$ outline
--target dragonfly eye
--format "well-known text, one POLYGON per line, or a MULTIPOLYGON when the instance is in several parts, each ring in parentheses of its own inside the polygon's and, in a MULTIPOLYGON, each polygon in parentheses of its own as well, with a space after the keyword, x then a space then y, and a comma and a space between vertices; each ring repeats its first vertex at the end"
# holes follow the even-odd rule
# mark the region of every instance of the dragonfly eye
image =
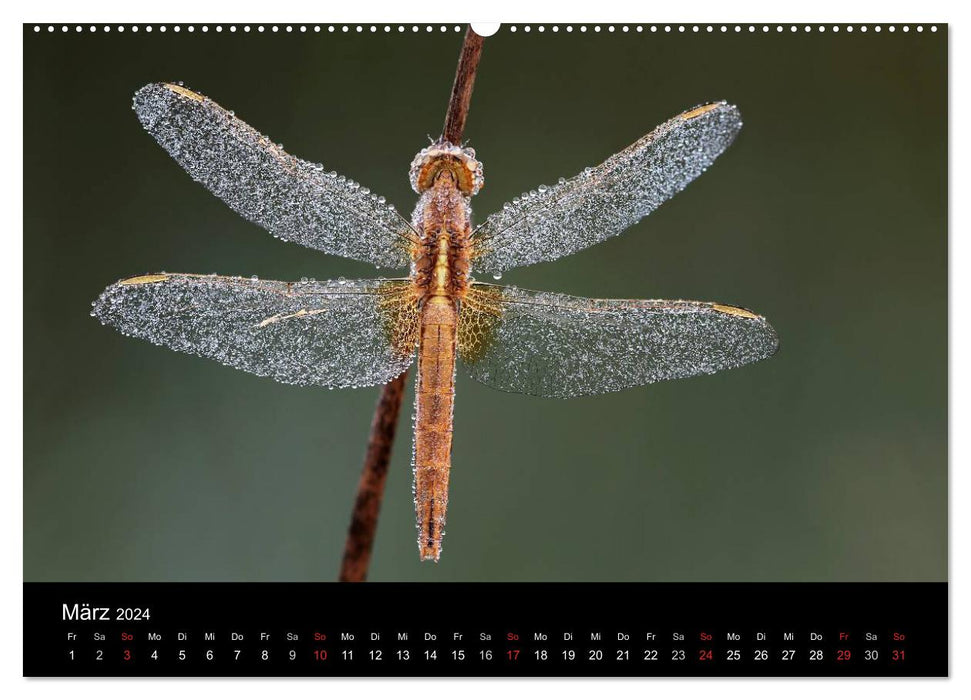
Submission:
POLYGON ((447 142, 438 142, 424 149, 417 154, 412 162, 409 175, 412 188, 419 194, 430 188, 442 170, 447 169, 453 176, 460 191, 467 196, 475 195, 484 184, 483 168, 482 163, 475 158, 475 151, 470 148, 462 148, 447 142))

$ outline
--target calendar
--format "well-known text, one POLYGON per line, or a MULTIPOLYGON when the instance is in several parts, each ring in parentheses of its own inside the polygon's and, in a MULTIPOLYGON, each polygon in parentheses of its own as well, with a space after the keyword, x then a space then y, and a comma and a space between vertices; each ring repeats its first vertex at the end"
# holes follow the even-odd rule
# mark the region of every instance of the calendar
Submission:
POLYGON ((32 677, 940 677, 948 675, 948 25, 944 23, 424 23, 233 22, 24 23, 24 675, 32 677))
POLYGON ((531 584, 459 585, 374 584, 360 587, 330 584, 30 584, 24 588, 30 617, 26 622, 25 674, 29 675, 106 676, 658 676, 947 676, 946 584, 531 584))

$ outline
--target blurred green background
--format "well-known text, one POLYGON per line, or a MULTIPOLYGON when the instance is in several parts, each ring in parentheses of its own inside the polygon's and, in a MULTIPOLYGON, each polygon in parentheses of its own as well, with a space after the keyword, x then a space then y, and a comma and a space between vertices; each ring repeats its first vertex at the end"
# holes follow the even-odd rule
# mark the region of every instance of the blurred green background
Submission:
MULTIPOLYGON (((450 514, 441 564, 419 563, 411 492, 409 392, 390 472, 370 579, 448 581, 751 581, 946 580, 947 572, 947 28, 934 33, 696 33, 508 31, 487 40, 465 135, 485 162, 486 187, 473 203, 480 219, 523 191, 599 162, 683 109, 724 98, 739 105, 746 123, 737 141, 702 178, 626 234, 565 259, 508 273, 503 283, 588 296, 699 299, 742 305, 768 316, 782 339, 777 357, 736 371, 563 402, 499 393, 458 374, 450 514)), ((412 155, 440 131, 461 39, 457 32, 356 33, 214 32, 36 33, 25 27, 24 563, 26 580, 330 580, 336 576, 377 389, 330 391, 285 386, 121 336, 88 316, 91 302, 106 285, 124 276, 161 270, 283 278, 373 277, 374 268, 280 242, 242 219, 188 177, 141 128, 129 107, 133 92, 147 82, 180 80, 210 96, 294 153, 367 184, 409 214, 415 200, 405 176, 412 155)))

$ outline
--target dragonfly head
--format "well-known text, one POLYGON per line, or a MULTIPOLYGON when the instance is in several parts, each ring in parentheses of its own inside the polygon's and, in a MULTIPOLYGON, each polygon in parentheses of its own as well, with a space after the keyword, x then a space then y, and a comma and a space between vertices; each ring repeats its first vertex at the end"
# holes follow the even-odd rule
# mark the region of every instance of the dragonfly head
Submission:
POLYGON ((409 175, 412 188, 419 194, 430 188, 440 174, 446 171, 452 175, 460 191, 467 196, 475 195, 484 184, 483 167, 481 162, 475 159, 475 149, 456 146, 448 142, 440 141, 423 149, 417 154, 412 162, 409 175))

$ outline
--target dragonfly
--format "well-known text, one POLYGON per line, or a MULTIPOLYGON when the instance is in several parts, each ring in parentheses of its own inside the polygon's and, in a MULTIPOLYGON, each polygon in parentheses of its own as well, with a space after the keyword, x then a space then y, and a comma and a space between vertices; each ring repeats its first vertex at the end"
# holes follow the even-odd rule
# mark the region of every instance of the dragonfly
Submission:
POLYGON ((778 349, 778 335, 764 317, 735 305, 683 300, 592 299, 487 283, 473 278, 472 270, 498 276, 508 270, 563 257, 615 236, 642 219, 700 175, 732 143, 742 124, 738 108, 725 102, 707 103, 679 114, 597 166, 521 195, 473 227, 471 201, 484 185, 484 169, 473 148, 440 140, 417 152, 408 174, 418 200, 410 220, 369 189, 316 163, 298 159, 209 98, 179 83, 151 83, 135 93, 133 108, 142 125, 190 175, 240 215, 285 241, 384 268, 409 270, 406 277, 376 279, 284 282, 251 277, 159 272, 126 278, 108 286, 93 304, 92 315, 122 333, 288 384, 334 388, 382 385, 401 375, 417 360, 412 467, 420 559, 439 561, 446 519, 451 461, 456 367, 459 359, 473 379, 500 390, 542 397, 568 398, 617 391, 658 381, 708 374, 767 358, 778 349))

